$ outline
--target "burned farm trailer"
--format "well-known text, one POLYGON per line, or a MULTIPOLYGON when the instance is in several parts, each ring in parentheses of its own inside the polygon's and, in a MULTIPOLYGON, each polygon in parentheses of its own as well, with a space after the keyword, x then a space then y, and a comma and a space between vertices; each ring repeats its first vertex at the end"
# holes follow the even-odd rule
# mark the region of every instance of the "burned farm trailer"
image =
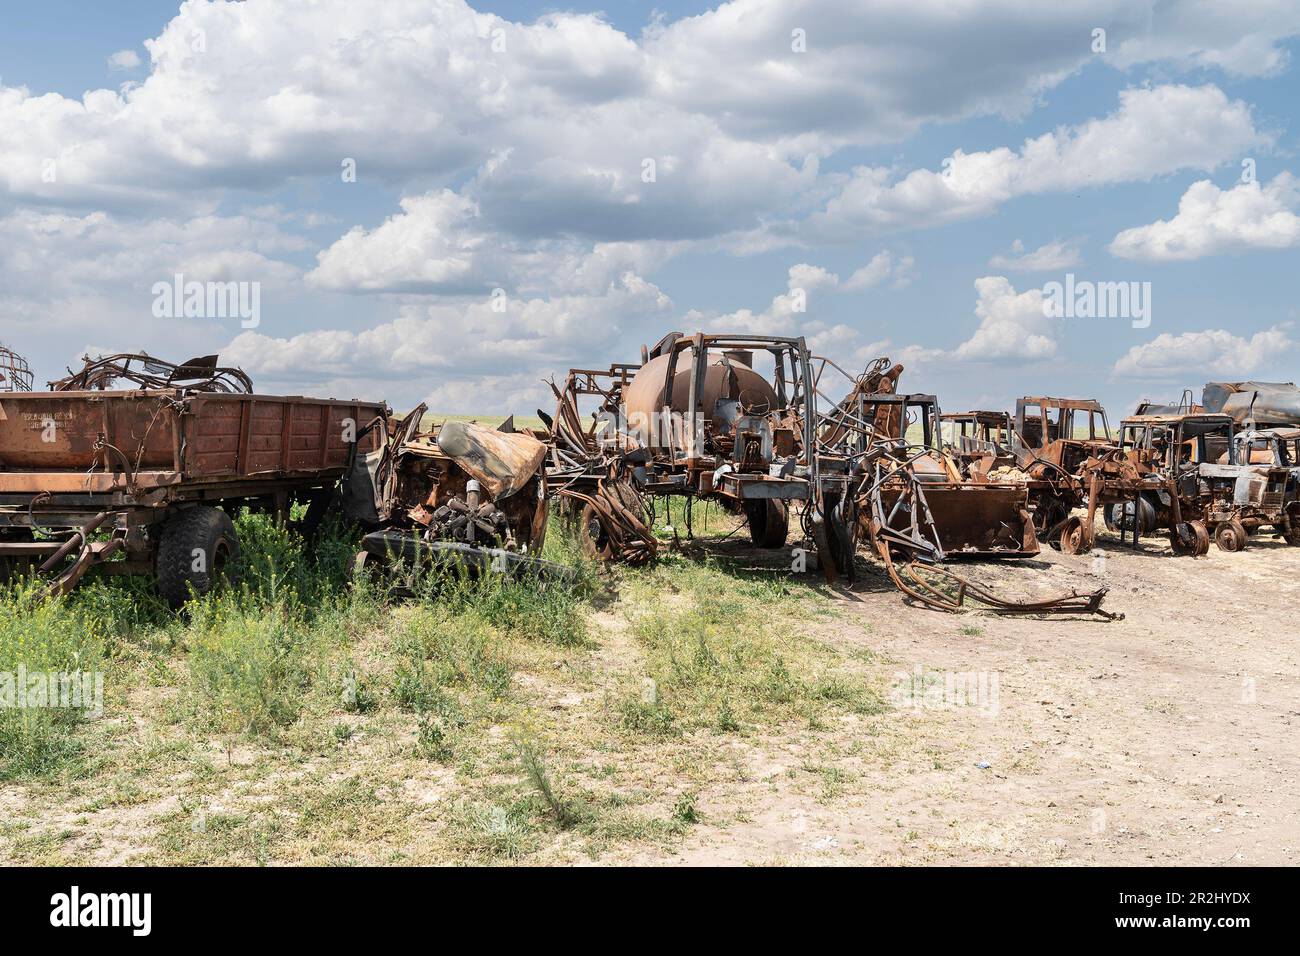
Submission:
POLYGON ((384 404, 252 394, 249 378, 236 369, 219 369, 214 355, 175 365, 144 355, 122 355, 92 363, 45 391, 0 394, 0 558, 9 572, 31 570, 48 579, 51 593, 68 592, 90 569, 155 575, 160 594, 177 607, 194 592, 205 593, 240 552, 230 511, 245 505, 287 517, 292 502, 308 503, 308 522, 319 518, 357 450, 377 449, 384 437, 371 423, 384 420, 384 404), (122 378, 139 388, 112 389, 122 378))

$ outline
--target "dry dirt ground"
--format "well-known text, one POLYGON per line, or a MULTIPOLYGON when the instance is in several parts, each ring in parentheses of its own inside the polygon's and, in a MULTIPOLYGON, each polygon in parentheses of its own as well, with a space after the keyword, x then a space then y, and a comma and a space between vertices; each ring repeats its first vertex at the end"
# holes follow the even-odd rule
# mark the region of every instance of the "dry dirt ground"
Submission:
MULTIPOLYGON (((1145 539, 1136 552, 1103 532, 1094 557, 1067 557, 1045 548, 1040 561, 966 567, 971 577, 997 584, 1007 593, 1110 586, 1106 607, 1125 614, 1123 621, 1037 620, 947 615, 906 607, 875 578, 834 599, 846 612, 832 640, 868 647, 888 662, 891 678, 905 691, 893 716, 908 741, 888 764, 858 762, 836 800, 826 800, 783 783, 781 768, 800 763, 798 750, 772 740, 762 758, 771 762, 747 784, 721 790, 719 803, 747 806, 748 821, 721 829, 696 826, 670 859, 684 863, 1211 865, 1293 865, 1300 857, 1300 668, 1300 638, 1290 620, 1300 589, 1300 552, 1271 537, 1256 537, 1242 553, 1174 559, 1160 539, 1145 539), (946 674, 976 675, 973 694, 937 693, 946 674)), ((659 853, 625 857, 641 863, 664 861, 659 853)))
POLYGON ((185 712, 186 660, 179 652, 143 655, 115 714, 88 729, 98 759, 83 776, 0 783, 0 863, 418 863, 838 865, 1290 864, 1300 848, 1299 637, 1292 624, 1300 551, 1260 536, 1243 553, 1174 559, 1158 538, 1130 551, 1102 532, 1098 554, 968 566, 969 575, 1012 596, 1109 586, 1107 604, 1123 621, 1011 619, 978 614, 948 615, 906 605, 874 564, 860 558, 861 580, 853 589, 826 589, 814 577, 772 576, 778 557, 751 549, 739 536, 699 543, 647 570, 622 572, 590 612, 588 638, 570 647, 505 636, 479 646, 470 630, 448 637, 426 608, 400 608, 348 650, 348 664, 371 676, 380 702, 366 713, 343 712, 329 688, 307 702, 298 720, 272 741, 222 739, 203 731, 185 712), (453 694, 464 723, 419 747, 428 719, 400 706, 394 648, 463 656, 453 694), (522 733, 535 742, 542 768, 530 780, 511 741, 522 733))

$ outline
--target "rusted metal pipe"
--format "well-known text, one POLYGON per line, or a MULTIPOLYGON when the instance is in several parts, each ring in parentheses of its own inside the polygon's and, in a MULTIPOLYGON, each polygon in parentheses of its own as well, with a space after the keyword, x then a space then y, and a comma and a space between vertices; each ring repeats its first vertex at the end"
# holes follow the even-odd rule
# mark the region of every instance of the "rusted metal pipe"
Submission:
POLYGON ((62 560, 75 549, 82 547, 89 536, 103 524, 112 513, 106 511, 98 514, 88 522, 79 530, 40 566, 39 573, 49 573, 62 560))

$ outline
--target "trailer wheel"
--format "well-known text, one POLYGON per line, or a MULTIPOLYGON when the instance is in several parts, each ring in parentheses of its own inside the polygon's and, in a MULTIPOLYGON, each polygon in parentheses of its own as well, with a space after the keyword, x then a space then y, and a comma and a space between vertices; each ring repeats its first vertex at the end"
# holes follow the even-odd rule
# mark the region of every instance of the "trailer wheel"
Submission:
POLYGON ((1247 533, 1240 521, 1236 519, 1232 519, 1226 522, 1221 522, 1216 528, 1214 534, 1214 540, 1219 549, 1226 552, 1236 552, 1245 548, 1247 541, 1247 533))
POLYGON ((778 499, 752 499, 745 502, 744 506, 751 539, 754 545, 761 548, 774 549, 783 547, 788 537, 789 515, 786 504, 778 499))
POLYGON ((196 506, 179 511, 164 522, 157 551, 156 566, 157 587, 160 594, 173 609, 178 609, 193 596, 201 596, 209 593, 220 578, 229 578, 240 555, 240 545, 232 520, 223 510, 209 506, 196 506))

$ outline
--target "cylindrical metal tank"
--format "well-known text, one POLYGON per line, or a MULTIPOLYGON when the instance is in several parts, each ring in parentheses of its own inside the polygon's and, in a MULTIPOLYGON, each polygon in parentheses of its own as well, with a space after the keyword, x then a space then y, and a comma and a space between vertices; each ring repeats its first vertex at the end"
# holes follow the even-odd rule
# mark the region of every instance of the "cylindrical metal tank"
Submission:
MULTIPOLYGON (((777 397, 772 385, 758 373, 733 359, 728 365, 723 365, 723 355, 711 355, 706 370, 701 407, 704 414, 711 420, 716 403, 721 398, 737 399, 747 411, 760 414, 777 408, 777 397)), ((647 420, 664 408, 669 356, 661 355, 643 365, 623 392, 624 404, 630 421, 647 420)), ((686 412, 690 398, 691 358, 689 350, 679 354, 672 393, 672 411, 680 413, 686 412)))

